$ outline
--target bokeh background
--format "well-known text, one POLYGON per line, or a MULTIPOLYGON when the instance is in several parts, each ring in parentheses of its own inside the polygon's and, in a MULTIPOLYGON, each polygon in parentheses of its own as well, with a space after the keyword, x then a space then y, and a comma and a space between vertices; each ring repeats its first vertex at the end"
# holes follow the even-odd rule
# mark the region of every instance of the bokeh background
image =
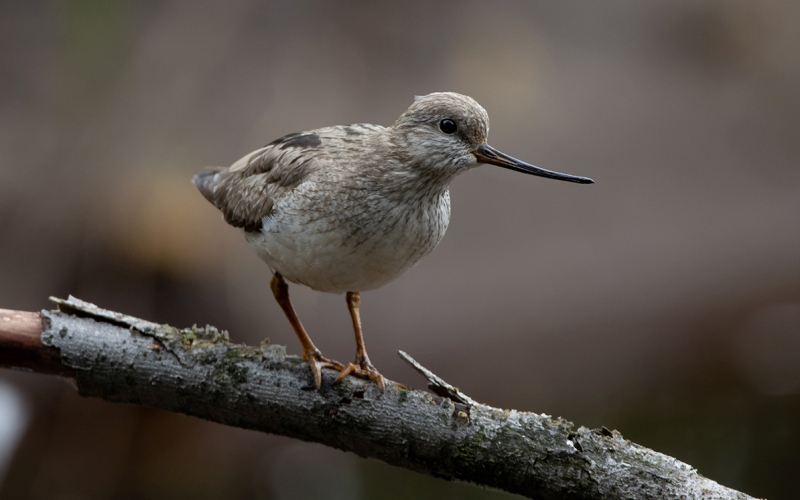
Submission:
MULTIPOLYGON (((580 425, 616 428, 625 437, 688 462, 706 476, 756 496, 782 500, 800 497, 800 214, 800 3, 790 0, 535 2, 217 1, 0 1, 0 307, 24 310, 51 308, 46 297, 73 295, 108 308, 179 326, 209 323, 228 330, 236 341, 258 344, 265 336, 299 354, 299 344, 268 289, 269 271, 188 180, 206 165, 224 165, 283 134, 322 126, 363 122, 390 125, 417 95, 446 89, 471 95, 484 105, 492 120, 491 143, 505 152, 546 168, 595 178, 593 187, 562 183, 486 166, 465 174, 452 183, 453 216, 448 234, 436 250, 400 280, 363 296, 363 318, 371 360, 390 378, 421 387, 423 382, 395 354, 401 348, 475 399, 489 404, 562 416, 580 425)), ((436 480, 317 445, 231 428, 165 412, 80 398, 66 380, 2 369, 0 376, 0 498, 7 499, 365 499, 434 498, 501 499, 511 495, 436 480)), ((343 297, 292 287, 294 302, 314 341, 331 357, 348 361, 355 350, 343 297)))

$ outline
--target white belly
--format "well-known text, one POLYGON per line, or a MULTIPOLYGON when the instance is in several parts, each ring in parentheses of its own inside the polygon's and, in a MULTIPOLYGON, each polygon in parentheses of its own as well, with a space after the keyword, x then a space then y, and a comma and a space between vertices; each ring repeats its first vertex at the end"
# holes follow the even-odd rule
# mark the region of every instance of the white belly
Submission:
POLYGON ((437 199, 415 206, 385 206, 353 207, 328 213, 308 212, 290 204, 277 208, 274 215, 265 219, 263 229, 256 233, 245 233, 247 240, 273 271, 277 271, 289 281, 306 285, 316 290, 334 293, 343 293, 347 291, 364 291, 378 288, 399 277, 435 248, 445 233, 450 213, 449 194, 446 190, 437 199))

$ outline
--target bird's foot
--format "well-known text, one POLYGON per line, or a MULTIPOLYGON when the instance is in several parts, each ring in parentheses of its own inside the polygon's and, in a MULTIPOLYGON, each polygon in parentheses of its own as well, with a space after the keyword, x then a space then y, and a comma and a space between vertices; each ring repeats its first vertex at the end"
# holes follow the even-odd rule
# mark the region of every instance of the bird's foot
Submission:
POLYGON ((370 380, 376 382, 381 390, 382 392, 385 388, 385 379, 370 362, 368 358, 364 357, 359 357, 355 363, 349 363, 341 369, 337 377, 335 382, 339 382, 345 378, 348 375, 352 374, 358 377, 370 380))
MULTIPOLYGON (((321 388, 322 377, 321 372, 322 368, 331 368, 340 372, 346 369, 345 365, 337 361, 323 357, 319 351, 314 352, 306 352, 303 357, 306 359, 312 372, 314 378, 314 382, 317 389, 321 388)), ((338 383, 339 378, 335 379, 338 383)))

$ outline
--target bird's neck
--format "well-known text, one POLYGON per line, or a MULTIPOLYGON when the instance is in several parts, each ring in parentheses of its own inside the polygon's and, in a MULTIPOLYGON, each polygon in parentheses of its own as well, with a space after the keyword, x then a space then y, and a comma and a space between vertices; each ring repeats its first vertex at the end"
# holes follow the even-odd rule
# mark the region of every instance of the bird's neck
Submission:
POLYGON ((401 162, 382 165, 371 179, 371 191, 388 200, 405 205, 426 205, 430 204, 437 205, 442 197, 448 196, 449 184, 455 175, 443 169, 438 170, 422 166, 401 162))
POLYGON ((398 137, 394 137, 388 145, 391 161, 383 165, 385 171, 381 174, 393 180, 392 183, 399 192, 415 198, 423 195, 433 199, 446 194, 450 183, 463 169, 457 166, 452 159, 442 156, 423 154, 412 145, 404 143, 398 137))

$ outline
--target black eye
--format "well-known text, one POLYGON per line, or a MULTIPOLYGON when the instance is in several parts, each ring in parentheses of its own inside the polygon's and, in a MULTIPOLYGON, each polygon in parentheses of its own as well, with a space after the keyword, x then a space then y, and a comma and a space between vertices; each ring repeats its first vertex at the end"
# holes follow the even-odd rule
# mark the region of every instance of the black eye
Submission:
POLYGON ((450 119, 445 119, 440 122, 439 127, 442 132, 449 135, 455 133, 457 130, 457 126, 455 122, 450 119))

